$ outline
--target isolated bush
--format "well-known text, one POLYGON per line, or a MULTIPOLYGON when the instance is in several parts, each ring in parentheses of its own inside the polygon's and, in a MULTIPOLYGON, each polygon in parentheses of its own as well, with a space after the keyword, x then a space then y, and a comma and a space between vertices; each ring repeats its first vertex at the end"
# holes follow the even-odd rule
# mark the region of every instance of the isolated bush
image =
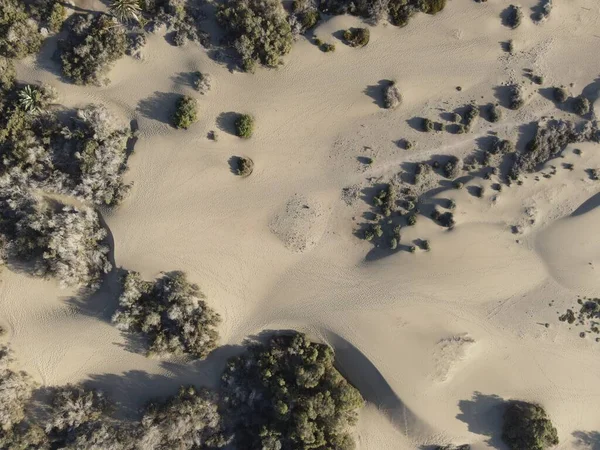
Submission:
POLYGON ((319 47, 320 47, 321 51, 326 52, 324 53, 335 52, 336 46, 335 48, 335 44, 329 43, 321 43, 319 47))
POLYGON ((216 395, 205 389, 197 390, 191 387, 181 387, 178 394, 164 403, 153 403, 147 407, 142 419, 138 441, 138 448, 143 449, 168 449, 189 450, 215 448, 223 447, 228 441, 224 433, 218 408, 216 395))
POLYGON ((235 122, 235 130, 238 137, 246 138, 247 139, 251 137, 254 131, 254 119, 252 115, 246 114, 240 114, 237 118, 235 122))
POLYGON ((78 14, 69 21, 68 38, 60 43, 60 49, 63 74, 77 84, 88 84, 101 85, 105 81, 104 77, 113 63, 122 57, 125 53, 127 46, 124 29, 113 17, 103 14, 95 16, 78 14))
POLYGON ((397 107, 402 101, 402 97, 400 91, 395 82, 393 82, 384 88, 384 107, 388 109, 392 109, 397 107))
POLYGON ((509 404, 504 414, 503 430, 502 435, 503 440, 511 450, 544 450, 556 445, 559 443, 557 431, 541 406, 535 404, 515 401, 509 404))
POLYGON ((421 11, 428 14, 435 14, 443 10, 446 4, 446 0, 421 0, 417 3, 421 11))
POLYGON ((523 17, 523 13, 520 6, 510 5, 505 12, 505 22, 508 27, 515 29, 520 25, 523 17))
POLYGON ((227 30, 233 46, 241 58, 242 69, 246 71, 252 71, 257 62, 270 67, 275 67, 281 63, 281 58, 291 50, 292 36, 290 25, 286 19, 286 15, 281 3, 277 0, 230 0, 218 8, 217 17, 222 26, 227 30))
POLYGON ((194 88, 198 91, 203 95, 207 93, 211 90, 213 82, 212 76, 207 73, 202 73, 198 71, 194 73, 194 78, 193 85, 194 83, 194 88))
POLYGON ((492 104, 489 108, 488 116, 490 121, 493 123, 495 123, 499 122, 502 118, 502 112, 498 106, 494 104, 492 104))
POLYGON ((588 99, 582 95, 577 97, 576 97, 573 103, 573 108, 576 114, 581 115, 585 115, 589 113, 590 109, 590 103, 588 99))
POLYGON ((242 177, 246 177, 252 174, 254 166, 252 159, 245 157, 236 157, 236 174, 242 177))
POLYGON ((365 28, 351 28, 344 31, 343 36, 347 43, 352 47, 363 47, 367 45, 370 39, 370 33, 369 29, 365 28))
POLYGON ((552 0, 540 0, 539 6, 539 10, 533 17, 534 22, 540 23, 548 19, 552 10, 553 5, 552 0))
POLYGON ((555 87, 554 90, 554 99, 559 103, 564 103, 568 98, 568 93, 566 89, 561 87, 555 87))
POLYGON ((216 328, 220 320, 219 316, 204 300, 204 296, 197 285, 189 282, 183 272, 171 272, 154 281, 143 281, 137 272, 130 272, 123 278, 123 290, 119 300, 119 307, 112 319, 120 330, 144 333, 150 342, 148 355, 187 355, 203 359, 216 347, 218 336, 216 328))
POLYGON ((175 112, 173 116, 173 124, 176 128, 183 129, 188 129, 193 123, 197 121, 197 101, 193 98, 189 96, 183 96, 177 100, 175 112))
POLYGON ((22 58, 38 51, 41 45, 43 38, 39 31, 37 22, 32 19, 25 8, 25 2, 18 0, 0 0, 0 55, 9 58, 22 58))
POLYGON ((357 410, 365 404, 358 391, 347 382, 334 366, 334 352, 328 345, 310 342, 304 334, 295 333, 291 335, 271 337, 267 344, 253 344, 244 354, 230 360, 222 376, 223 402, 230 415, 235 433, 236 447, 241 450, 314 448, 351 449, 355 446, 348 429, 357 422, 357 410))
POLYGON ((518 110, 523 106, 525 102, 523 89, 521 85, 516 84, 509 86, 509 108, 513 110, 518 110))

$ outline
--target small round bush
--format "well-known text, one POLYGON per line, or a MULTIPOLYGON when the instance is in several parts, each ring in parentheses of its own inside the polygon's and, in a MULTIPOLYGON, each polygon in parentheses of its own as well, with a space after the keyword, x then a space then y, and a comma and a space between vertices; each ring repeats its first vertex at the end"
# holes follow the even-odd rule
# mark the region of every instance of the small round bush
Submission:
POLYGON ((434 130, 434 122, 427 118, 424 118, 422 122, 422 127, 423 131, 428 132, 430 132, 434 130))
POLYGON ((247 139, 251 137, 253 133, 254 129, 254 119, 252 115, 246 114, 242 114, 235 120, 235 124, 236 136, 247 139))
POLYGON ((384 92, 384 107, 387 109, 392 109, 397 107, 402 101, 402 97, 398 87, 393 81, 391 84, 385 87, 384 92))
POLYGON ((589 113, 590 109, 590 104, 589 100, 585 97, 584 96, 580 96, 576 98, 575 99, 573 106, 575 112, 579 115, 585 115, 589 113))
POLYGON ((335 52, 336 46, 335 48, 335 44, 327 43, 323 43, 320 46, 321 51, 326 52, 324 53, 335 52))
POLYGON ((237 167, 236 170, 236 174, 242 177, 247 177, 253 172, 254 164, 251 158, 245 157, 238 157, 236 160, 237 167))
POLYGON ((504 419, 502 437, 503 440, 511 450, 544 450, 556 445, 560 442, 559 441, 556 428, 552 424, 545 411, 541 406, 535 404, 523 402, 511 402, 508 406, 504 414, 504 419))
POLYGON ((191 97, 187 96, 182 96, 177 102, 176 111, 173 117, 173 125, 177 128, 182 129, 186 129, 190 127, 193 123, 197 121, 197 104, 196 100, 191 97))
POLYGON ((492 104, 489 109, 489 120, 494 123, 495 123, 499 122, 502 118, 502 112, 498 106, 494 104, 492 104))
POLYGON ((344 31, 343 37, 348 44, 352 47, 363 47, 367 45, 370 39, 370 33, 369 29, 365 28, 351 28, 344 31))
POLYGON ((513 5, 511 5, 506 9, 505 23, 509 28, 516 29, 520 25, 523 17, 523 13, 521 7, 513 5))
POLYGON ((557 87, 555 88, 554 89, 554 99, 559 103, 564 103, 568 98, 568 93, 566 89, 561 87, 557 87))

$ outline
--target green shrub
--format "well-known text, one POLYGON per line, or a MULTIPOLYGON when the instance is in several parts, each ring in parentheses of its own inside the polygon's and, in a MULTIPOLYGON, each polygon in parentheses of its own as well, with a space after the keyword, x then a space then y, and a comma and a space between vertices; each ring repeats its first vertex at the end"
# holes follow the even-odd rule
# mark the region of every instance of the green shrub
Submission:
POLYGON ((279 65, 283 56, 291 51, 292 39, 291 29, 287 20, 286 15, 281 3, 277 0, 230 0, 218 8, 217 17, 222 26, 227 30, 231 43, 239 54, 242 61, 242 68, 246 71, 252 71, 257 62, 272 67, 279 65))
POLYGON ((252 115, 246 114, 242 114, 235 120, 235 126, 236 136, 247 139, 253 135, 254 129, 254 119, 252 115))
POLYGON ((76 15, 70 23, 68 38, 60 44, 62 71, 65 76, 77 84, 89 84, 100 85, 106 80, 102 79, 113 63, 122 57, 125 53, 127 44, 124 29, 114 18, 107 15, 103 14, 97 16, 85 15, 76 15))
POLYGON ((370 33, 369 29, 365 28, 351 28, 344 31, 343 36, 346 41, 350 46, 355 47, 362 47, 366 46, 369 42, 370 38, 370 33))
POLYGON ((0 92, 10 90, 14 85, 16 77, 16 72, 12 60, 6 57, 0 56, 0 92))
POLYGON ((365 404, 359 392, 347 382, 334 366, 334 352, 328 345, 310 342, 304 334, 295 333, 291 335, 274 336, 265 344, 253 344, 245 353, 230 360, 222 376, 223 403, 233 422, 236 447, 241 450, 258 449, 306 449, 310 448, 347 449, 355 448, 349 428, 357 422, 357 410, 365 404))
POLYGON ((331 52, 335 52, 336 46, 335 48, 335 44, 327 43, 323 43, 320 46, 321 51, 325 52, 326 53, 331 52))
POLYGON ((430 14, 435 14, 441 11, 445 8, 446 4, 446 0, 419 0, 418 5, 420 10, 425 13, 430 14))
POLYGON ((120 330, 144 333, 150 342, 148 355, 187 355, 197 358, 204 359, 217 345, 218 333, 216 328, 220 321, 220 317, 204 300, 204 296, 197 285, 189 282, 184 272, 171 272, 154 281, 143 281, 137 272, 128 272, 123 280, 123 289, 119 301, 119 308, 111 319, 120 330))
POLYGON ((503 440, 511 450, 544 450, 556 445, 559 443, 557 431, 541 406, 535 404, 515 401, 509 404, 504 414, 503 430, 502 435, 503 440))
POLYGON ((434 122, 427 118, 424 118, 422 121, 422 127, 423 131, 428 132, 430 132, 434 130, 434 122))
POLYGON ((304 13, 300 16, 300 22, 304 30, 307 30, 312 28, 317 24, 320 19, 320 13, 316 10, 312 10, 304 13))
POLYGON ((197 101, 193 98, 189 96, 182 96, 177 102, 176 106, 176 110, 173 117, 173 124, 176 128, 183 129, 188 129, 193 123, 197 121, 197 101))
POLYGON ((30 16, 26 10, 23 1, 19 0, 0 0, 0 55, 9 58, 22 58, 38 51, 41 45, 43 38, 38 29, 38 25, 30 16))

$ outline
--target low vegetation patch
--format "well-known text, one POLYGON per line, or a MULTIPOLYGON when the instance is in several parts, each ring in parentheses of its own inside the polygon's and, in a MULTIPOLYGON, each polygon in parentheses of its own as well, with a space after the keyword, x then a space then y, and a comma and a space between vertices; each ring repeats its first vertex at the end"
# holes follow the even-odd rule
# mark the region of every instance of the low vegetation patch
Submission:
POLYGON ((220 321, 219 315, 205 302, 204 297, 197 285, 189 282, 183 272, 171 272, 154 281, 143 281, 137 272, 130 272, 123 278, 123 290, 119 300, 119 308, 111 320, 122 330, 143 333, 150 342, 148 356, 186 355, 203 359, 217 346, 218 334, 216 328, 220 321))
POLYGON ((27 9, 25 2, 18 0, 0 0, 0 55, 9 58, 22 58, 26 56, 37 52, 41 46, 43 38, 39 30, 40 24, 33 19, 31 11, 27 9))
POLYGON ((236 157, 234 162, 235 166, 235 173, 239 176, 243 177, 247 177, 252 174, 254 168, 254 164, 251 158, 245 157, 236 157))
POLYGON ((197 121, 197 101, 193 98, 189 96, 183 96, 176 102, 176 108, 175 112, 173 116, 173 124, 176 128, 183 129, 188 129, 193 123, 197 121))
POLYGON ((399 88, 394 81, 384 88, 384 107, 387 109, 393 109, 400 105, 402 101, 402 97, 399 88))
POLYGON ((124 56, 127 46, 126 38, 124 29, 114 17, 102 14, 96 16, 90 15, 77 14, 69 20, 68 35, 67 39, 60 42, 59 48, 63 74, 76 84, 83 84, 102 85, 108 82, 106 75, 114 62, 124 56))
POLYGON ((236 135, 242 138, 249 139, 253 135, 254 129, 254 119, 252 115, 246 114, 240 114, 235 122, 235 127, 236 135))
POLYGON ((277 0, 230 0, 218 8, 217 17, 222 26, 227 30, 231 44, 238 53, 241 59, 241 66, 244 71, 252 72, 257 64, 261 64, 271 67, 275 67, 282 63, 282 57, 291 51, 292 39, 291 28, 287 20, 286 15, 281 3, 277 0))
POLYGON ((520 6, 510 5, 505 11, 505 25, 513 29, 515 29, 520 26, 523 16, 522 8, 520 6))
POLYGON ((517 110, 521 108, 525 103, 524 92, 522 86, 517 84, 515 84, 509 87, 509 108, 513 110, 517 110))
POLYGON ((303 334, 295 333, 290 335, 272 337, 266 344, 254 344, 243 354, 230 361, 222 376, 222 394, 226 410, 230 415, 235 432, 235 441, 239 449, 275 448, 354 448, 354 443, 349 429, 357 422, 357 410, 365 404, 359 392, 347 382, 334 366, 334 352, 329 346, 312 342, 303 334))

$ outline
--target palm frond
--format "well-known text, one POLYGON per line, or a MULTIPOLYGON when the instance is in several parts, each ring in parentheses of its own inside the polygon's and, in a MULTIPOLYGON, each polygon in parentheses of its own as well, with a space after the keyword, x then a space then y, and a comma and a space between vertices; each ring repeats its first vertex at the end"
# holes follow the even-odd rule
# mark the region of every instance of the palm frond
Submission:
POLYGON ((110 11, 116 18, 122 22, 127 22, 131 20, 139 21, 139 16, 141 12, 141 9, 139 4, 139 0, 112 0, 110 6, 110 11))

